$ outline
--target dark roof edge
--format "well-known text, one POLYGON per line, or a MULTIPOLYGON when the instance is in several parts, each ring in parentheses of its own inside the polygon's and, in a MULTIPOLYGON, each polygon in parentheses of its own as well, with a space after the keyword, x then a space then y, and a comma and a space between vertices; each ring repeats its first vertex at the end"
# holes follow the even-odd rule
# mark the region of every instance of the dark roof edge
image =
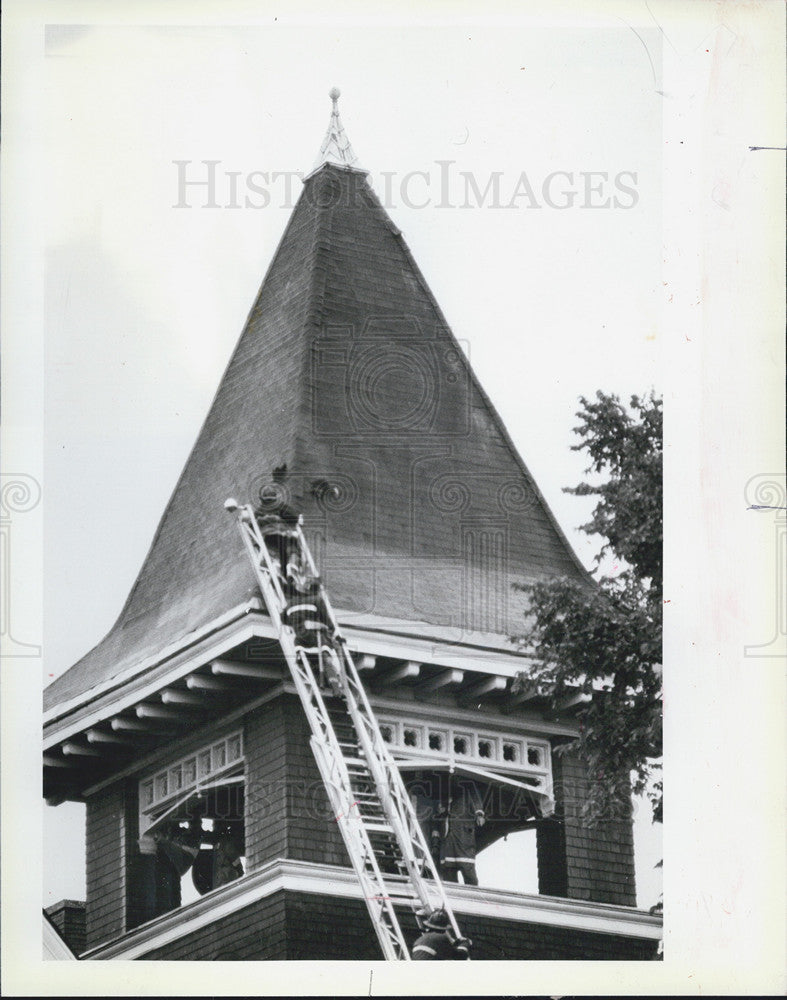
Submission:
POLYGON ((280 251, 294 223, 303 192, 302 192, 278 242, 252 304, 220 377, 193 444, 183 464, 179 475, 167 502, 150 545, 142 562, 138 574, 120 613, 110 632, 120 623, 138 587, 140 576, 158 540, 168 513, 185 473, 200 445, 207 423, 223 387, 230 368, 262 295, 269 276, 277 260, 280 251))
POLYGON ((68 906, 83 909, 86 907, 86 901, 82 900, 62 899, 57 902, 48 906, 44 910, 47 916, 61 908, 68 906))

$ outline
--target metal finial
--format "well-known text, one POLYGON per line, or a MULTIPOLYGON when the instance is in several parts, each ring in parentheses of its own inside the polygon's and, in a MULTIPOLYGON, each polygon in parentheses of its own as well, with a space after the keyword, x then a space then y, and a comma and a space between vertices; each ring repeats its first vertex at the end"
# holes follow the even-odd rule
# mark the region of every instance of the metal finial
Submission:
POLYGON ((339 115, 338 102, 341 92, 339 88, 334 86, 329 90, 329 96, 332 102, 332 111, 328 129, 315 162, 315 170, 326 163, 332 163, 343 166, 352 166, 358 162, 342 124, 339 115))

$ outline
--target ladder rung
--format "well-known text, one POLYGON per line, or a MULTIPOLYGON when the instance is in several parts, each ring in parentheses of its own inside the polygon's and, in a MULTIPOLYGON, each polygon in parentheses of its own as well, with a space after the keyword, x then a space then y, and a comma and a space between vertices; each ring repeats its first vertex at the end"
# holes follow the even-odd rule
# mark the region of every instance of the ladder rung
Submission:
POLYGON ((369 823, 365 822, 364 825, 368 833, 376 833, 395 834, 393 829, 388 823, 369 823))
POLYGON ((386 885, 386 892, 389 897, 398 900, 411 900, 420 902, 420 897, 416 894, 402 890, 400 891, 393 887, 386 885))

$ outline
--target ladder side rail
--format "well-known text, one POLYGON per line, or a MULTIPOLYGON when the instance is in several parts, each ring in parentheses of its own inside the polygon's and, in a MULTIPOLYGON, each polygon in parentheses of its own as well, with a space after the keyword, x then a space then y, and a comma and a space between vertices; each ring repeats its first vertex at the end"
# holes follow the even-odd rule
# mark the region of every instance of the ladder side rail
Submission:
MULTIPOLYGON (((424 905, 434 909, 437 897, 437 907, 445 909, 457 937, 461 934, 425 837, 397 766, 383 739, 351 655, 343 643, 348 678, 360 704, 353 717, 365 749, 374 761, 386 791, 384 803, 389 805, 392 823, 397 835, 412 883, 424 905), (426 881, 427 876, 432 881, 431 887, 426 881)), ((352 715, 354 698, 347 703, 352 715)))
POLYGON ((356 841, 355 850, 348 850, 352 864, 359 882, 375 928, 382 928, 384 935, 377 934, 387 960, 409 959, 409 954, 397 920, 393 916, 390 900, 373 852, 366 839, 365 832, 359 818, 353 816, 352 808, 347 812, 342 810, 341 786, 331 774, 331 756, 323 745, 313 736, 310 743, 345 842, 351 837, 356 841), (373 869, 370 873, 365 865, 373 869))
MULTIPOLYGON (((285 602, 268 550, 251 509, 248 505, 242 509, 239 521, 242 535, 256 572, 269 615, 278 632, 282 648, 312 731, 312 749, 336 815, 352 819, 353 795, 350 779, 326 708, 307 659, 297 655, 292 637, 285 632, 279 609, 285 602), (330 760, 338 773, 338 781, 332 775, 326 746, 331 751, 330 760)), ((352 862, 363 888, 373 888, 374 892, 364 891, 364 897, 377 935, 386 958, 410 960, 410 955, 392 905, 370 841, 361 820, 359 816, 353 826, 360 845, 351 843, 352 833, 346 824, 339 825, 352 862), (370 877, 361 866, 358 850, 362 852, 372 872, 370 877), (385 914, 387 922, 380 919, 381 912, 385 914)), ((304 546, 311 565, 313 566, 308 548, 304 546)), ((299 531, 301 545, 305 541, 299 531)))
POLYGON ((354 796, 349 775, 318 686, 314 682, 310 664, 305 656, 297 653, 289 636, 282 632, 281 639, 286 658, 296 662, 290 664, 291 673, 312 731, 311 743, 312 749, 352 863, 364 890, 364 898, 386 958, 409 960, 409 952, 389 900, 385 883, 367 834, 354 807, 354 796), (366 872, 358 856, 360 851, 370 872, 366 872))
POLYGON ((394 762, 390 760, 393 770, 386 769, 383 753, 384 745, 374 716, 346 643, 342 641, 345 675, 342 680, 348 709, 358 736, 364 757, 367 761, 384 811, 393 828, 412 881, 424 906, 432 906, 432 894, 423 883, 415 854, 421 853, 425 861, 428 850, 423 843, 423 851, 413 852, 413 839, 410 835, 402 806, 404 801, 411 805, 394 762))
MULTIPOLYGON (((440 906, 446 911, 456 936, 461 933, 413 806, 405 787, 398 768, 383 739, 372 708, 345 639, 342 634, 327 592, 323 586, 323 599, 335 634, 339 637, 348 682, 345 686, 348 706, 376 784, 380 792, 381 802, 394 830, 413 885, 424 906, 432 907, 434 894, 438 897, 440 906), (433 890, 427 885, 419 863, 419 859, 422 867, 430 872, 433 890)), ((300 548, 312 573, 317 576, 317 569, 300 523, 296 530, 300 548)))
MULTIPOLYGON (((308 565, 313 576, 319 577, 318 569, 314 561, 310 548, 308 544, 301 524, 299 523, 296 528, 296 531, 300 546, 301 551, 305 556, 308 565)), ((332 621, 335 627, 337 624, 332 610, 329 606, 329 610, 332 621)))
POLYGON ((352 813, 342 814, 342 803, 337 786, 330 774, 330 757, 318 740, 313 736, 310 743, 344 839, 346 844, 349 837, 356 837, 357 849, 348 851, 354 869, 386 959, 391 960, 410 960, 410 955, 375 857, 360 818, 356 816, 354 824, 352 813), (371 874, 364 865, 372 868, 371 874), (381 936, 380 929, 385 932, 381 936))
MULTIPOLYGON (((243 538, 248 550, 255 569, 261 569, 263 563, 269 575, 268 581, 279 603, 283 607, 286 603, 286 599, 273 566, 270 554, 254 513, 250 505, 245 505, 239 509, 239 522, 243 538)), ((269 615, 274 616, 266 598, 266 605, 269 615)), ((281 625, 280 615, 277 615, 276 625, 281 625)))
POLYGON ((384 878, 379 869, 374 851, 356 807, 350 778, 318 686, 314 682, 312 671, 304 654, 298 654, 290 637, 282 634, 283 643, 292 646, 290 650, 285 649, 285 656, 289 651, 302 667, 292 674, 312 729, 310 743, 354 869, 359 873, 358 849, 363 854, 371 872, 364 875, 364 882, 373 892, 364 891, 364 897, 375 927, 379 931, 379 914, 373 904, 379 902, 391 926, 384 927, 386 938, 392 938, 398 942, 398 949, 404 954, 396 954, 395 958, 410 958, 405 941, 389 899, 384 878), (358 843, 350 844, 352 838, 358 843))
MULTIPOLYGON (((278 633, 282 649, 298 693, 304 706, 309 705, 320 722, 321 734, 329 733, 334 736, 328 713, 318 686, 314 681, 310 665, 305 657, 300 657, 296 651, 293 638, 285 632, 286 627, 282 621, 279 605, 284 605, 286 601, 262 535, 257 524, 251 507, 247 505, 243 510, 245 515, 240 520, 242 533, 253 562, 269 615, 278 633), (261 553, 264 569, 259 559, 261 553)), ((311 724, 312 714, 307 711, 307 717, 311 724)), ((339 753, 338 742, 336 748, 339 753)))
MULTIPOLYGON (((402 782, 400 773, 383 739, 351 655, 345 646, 346 667, 353 693, 359 703, 360 711, 359 725, 366 734, 371 747, 371 751, 382 771, 381 778, 392 800, 392 804, 397 808, 408 830, 410 826, 407 804, 412 805, 402 782)), ((416 822, 413 832, 415 836, 408 836, 409 843, 418 847, 419 853, 425 856, 430 855, 420 825, 416 822)))

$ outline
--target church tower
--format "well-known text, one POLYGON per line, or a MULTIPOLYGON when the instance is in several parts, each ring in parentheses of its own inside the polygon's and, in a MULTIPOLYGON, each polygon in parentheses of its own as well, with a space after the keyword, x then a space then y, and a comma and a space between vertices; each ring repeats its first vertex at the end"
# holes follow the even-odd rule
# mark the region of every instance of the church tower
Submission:
MULTIPOLYGON (((588 826, 581 816, 588 781, 581 759, 555 751, 577 732, 576 705, 554 713, 531 687, 513 693, 511 680, 530 663, 507 639, 521 628, 524 606, 513 582, 564 574, 592 587, 448 326, 399 231, 372 190, 343 129, 334 90, 332 115, 315 168, 308 176, 227 369, 128 599, 109 635, 45 690, 44 795, 51 805, 73 799, 86 805, 85 959, 380 959, 381 950, 310 746, 307 716, 236 526, 223 505, 229 495, 253 504, 265 486, 302 514, 303 529, 382 734, 424 825, 439 841, 447 807, 467 792, 478 810, 472 855, 510 834, 528 831, 538 865, 537 894, 473 885, 472 863, 444 891, 477 959, 642 959, 654 956, 661 921, 636 909, 631 811, 588 826), (166 821, 181 825, 183 841, 164 858, 152 835, 166 821), (213 847, 191 839, 196 822, 213 847)), ((409 941, 418 935, 415 915, 403 904, 399 921, 409 941)))

